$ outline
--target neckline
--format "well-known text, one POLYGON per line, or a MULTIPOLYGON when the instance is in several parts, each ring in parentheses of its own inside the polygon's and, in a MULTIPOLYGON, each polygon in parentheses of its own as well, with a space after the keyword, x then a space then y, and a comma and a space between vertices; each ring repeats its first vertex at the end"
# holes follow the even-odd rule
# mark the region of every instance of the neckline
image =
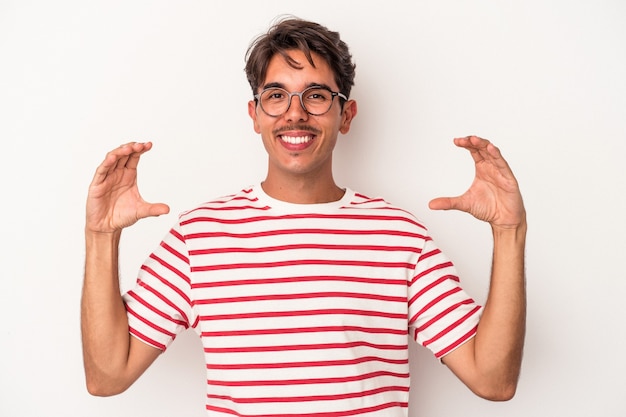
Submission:
POLYGON ((349 206, 354 196, 354 192, 348 188, 344 188, 344 194, 339 200, 323 203, 314 203, 308 204, 292 203, 276 199, 265 193, 260 183, 259 183, 252 186, 252 191, 258 200, 272 209, 291 213, 322 212, 327 212, 336 210, 342 207, 349 206))

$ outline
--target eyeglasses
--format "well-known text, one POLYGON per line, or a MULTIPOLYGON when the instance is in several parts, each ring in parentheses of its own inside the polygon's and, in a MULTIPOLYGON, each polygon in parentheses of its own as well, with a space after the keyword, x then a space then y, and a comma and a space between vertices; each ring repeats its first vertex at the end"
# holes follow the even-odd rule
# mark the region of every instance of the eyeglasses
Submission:
POLYGON ((347 96, 339 92, 334 92, 329 89, 324 87, 314 86, 306 89, 301 92, 289 92, 284 89, 276 87, 271 87, 264 90, 260 93, 253 96, 260 104, 262 110, 268 115, 272 117, 278 117, 287 112, 291 104, 291 100, 293 96, 299 96, 301 107, 309 114, 315 116, 319 116, 328 112, 331 108, 335 97, 337 96, 347 101, 347 96))

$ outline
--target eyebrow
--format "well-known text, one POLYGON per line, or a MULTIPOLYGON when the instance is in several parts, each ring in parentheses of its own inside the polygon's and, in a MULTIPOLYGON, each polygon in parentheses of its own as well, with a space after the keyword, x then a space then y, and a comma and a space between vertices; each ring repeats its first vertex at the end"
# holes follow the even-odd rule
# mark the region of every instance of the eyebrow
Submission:
MULTIPOLYGON (((272 83, 265 84, 262 89, 263 90, 270 88, 281 88, 287 90, 285 85, 283 83, 275 82, 270 82, 272 83)), ((333 91, 331 87, 323 83, 310 83, 306 85, 306 86, 303 90, 313 87, 316 87, 328 89, 329 91, 333 91)))

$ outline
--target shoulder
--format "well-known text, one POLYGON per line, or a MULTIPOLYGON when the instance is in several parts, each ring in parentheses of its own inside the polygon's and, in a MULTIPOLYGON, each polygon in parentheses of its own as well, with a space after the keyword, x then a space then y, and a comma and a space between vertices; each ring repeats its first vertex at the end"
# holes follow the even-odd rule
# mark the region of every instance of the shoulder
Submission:
POLYGON ((371 216, 375 219, 379 219, 385 221, 393 220, 411 225, 427 232, 427 227, 421 220, 410 211, 392 203, 380 196, 372 196, 360 192, 352 191, 352 197, 349 203, 344 208, 358 214, 359 213, 365 216, 371 216))
POLYGON ((227 218, 233 215, 239 216, 243 213, 262 212, 267 210, 267 206, 261 202, 253 192, 253 187, 246 187, 235 193, 221 196, 208 200, 179 214, 179 222, 184 223, 196 218, 209 217, 223 217, 227 218))

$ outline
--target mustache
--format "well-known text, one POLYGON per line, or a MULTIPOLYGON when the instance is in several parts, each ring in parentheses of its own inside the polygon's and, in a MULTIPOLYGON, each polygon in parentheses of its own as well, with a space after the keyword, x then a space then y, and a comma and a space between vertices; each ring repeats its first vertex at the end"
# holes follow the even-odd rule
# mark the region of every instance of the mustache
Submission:
POLYGON ((321 133, 320 130, 312 126, 304 124, 291 124, 293 125, 284 126, 273 130, 273 135, 278 135, 284 132, 298 130, 305 131, 318 135, 321 133))

